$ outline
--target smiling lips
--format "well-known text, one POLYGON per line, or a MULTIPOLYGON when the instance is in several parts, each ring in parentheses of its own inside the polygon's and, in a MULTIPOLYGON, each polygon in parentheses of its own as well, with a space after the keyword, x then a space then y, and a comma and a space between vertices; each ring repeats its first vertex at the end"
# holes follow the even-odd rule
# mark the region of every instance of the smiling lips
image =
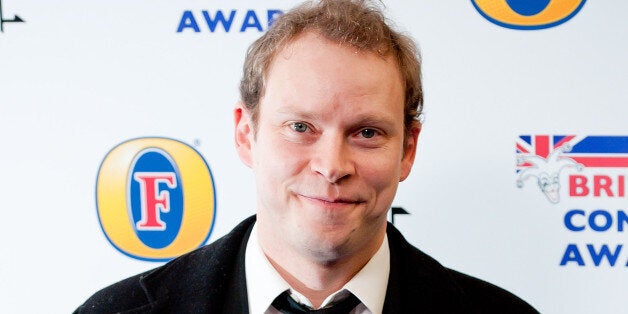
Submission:
POLYGON ((311 202, 316 203, 325 207, 332 208, 339 207, 343 207, 349 205, 358 205, 364 203, 364 201, 357 199, 345 198, 339 197, 341 198, 333 198, 314 196, 308 196, 300 194, 296 194, 300 197, 311 202))

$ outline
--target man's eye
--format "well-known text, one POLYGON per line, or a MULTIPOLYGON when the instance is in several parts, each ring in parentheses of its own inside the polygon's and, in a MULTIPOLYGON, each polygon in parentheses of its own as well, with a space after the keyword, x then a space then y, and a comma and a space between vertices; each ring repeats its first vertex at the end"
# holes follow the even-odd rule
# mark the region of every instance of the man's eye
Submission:
POLYGON ((361 136, 365 138, 373 138, 376 134, 377 132, 373 129, 364 129, 360 131, 361 136))
POLYGON ((308 126, 304 123, 299 122, 295 122, 291 124, 292 129, 297 132, 303 133, 307 131, 308 130, 308 126))

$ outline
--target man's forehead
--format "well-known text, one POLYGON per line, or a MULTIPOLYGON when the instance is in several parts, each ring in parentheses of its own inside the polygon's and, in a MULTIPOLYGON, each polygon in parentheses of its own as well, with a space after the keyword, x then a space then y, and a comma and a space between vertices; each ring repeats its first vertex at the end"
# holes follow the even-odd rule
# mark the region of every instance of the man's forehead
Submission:
MULTIPOLYGON (((332 40, 315 31, 307 31, 296 36, 278 49, 272 57, 265 72, 264 83, 264 88, 276 72, 277 64, 281 62, 281 67, 285 72, 286 68, 292 71, 295 76, 302 72, 293 70, 297 69, 299 70, 307 63, 315 62, 314 69, 324 69, 327 64, 333 62, 333 59, 343 58, 343 64, 339 65, 346 68, 347 70, 351 70, 351 66, 356 66, 373 68, 372 73, 393 70, 402 84, 404 83, 403 74, 397 61, 391 53, 383 55, 375 51, 360 49, 349 44, 338 41, 332 40)), ((359 76, 354 79, 360 79, 359 76)))
POLYGON ((260 112, 268 111, 267 99, 272 99, 272 111, 283 115, 287 114, 299 116, 303 118, 321 118, 322 114, 332 119, 334 112, 341 113, 347 105, 355 111, 346 114, 363 115, 362 120, 382 120, 376 118, 391 115, 391 120, 403 120, 403 106, 404 96, 402 76, 394 59, 390 56, 385 59, 373 52, 361 51, 357 48, 347 44, 342 44, 328 39, 316 32, 307 32, 295 38, 276 53, 268 71, 264 86, 264 92, 260 100, 260 112), (327 112, 320 112, 322 108, 327 112))
POLYGON ((383 45, 377 49, 362 49, 343 41, 330 38, 326 36, 317 30, 304 30, 279 45, 276 49, 270 60, 267 71, 267 75, 270 75, 273 64, 280 58, 289 59, 293 57, 297 51, 305 48, 306 52, 312 46, 328 46, 340 48, 348 50, 355 54, 366 55, 372 57, 376 57, 387 62, 392 66, 399 70, 399 65, 390 50, 383 45))

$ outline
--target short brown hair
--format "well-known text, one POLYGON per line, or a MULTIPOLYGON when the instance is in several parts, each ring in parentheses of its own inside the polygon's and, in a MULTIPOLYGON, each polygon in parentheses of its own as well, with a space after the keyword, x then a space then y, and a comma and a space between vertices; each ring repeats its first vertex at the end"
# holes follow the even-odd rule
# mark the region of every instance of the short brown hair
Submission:
POLYGON ((265 34, 254 42, 247 51, 240 88, 241 98, 250 114, 255 128, 257 122, 258 106, 264 91, 266 77, 275 54, 290 41, 306 31, 315 31, 330 40, 350 45, 358 49, 386 56, 392 54, 399 66, 405 86, 404 122, 406 133, 421 113, 423 106, 423 97, 421 77, 420 58, 417 48, 411 38, 392 29, 380 9, 368 0, 320 0, 306 2, 292 9, 277 19, 265 34))

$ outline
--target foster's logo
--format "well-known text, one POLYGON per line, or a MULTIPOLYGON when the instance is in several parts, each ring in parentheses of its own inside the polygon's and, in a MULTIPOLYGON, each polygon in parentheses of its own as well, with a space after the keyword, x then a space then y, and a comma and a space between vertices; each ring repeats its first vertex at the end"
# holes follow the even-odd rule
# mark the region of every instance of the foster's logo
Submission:
POLYGON ((481 15, 491 22, 495 24, 506 28, 528 30, 541 29, 553 27, 561 24, 567 21, 577 14, 587 0, 471 0, 474 6, 481 15))
POLYGON ((193 148, 176 140, 164 138, 140 138, 124 142, 113 148, 103 160, 98 174, 96 190, 97 211, 101 227, 107 238, 114 247, 126 255, 142 260, 157 261, 166 261, 203 245, 209 237, 213 226, 215 214, 215 193, 213 179, 210 170, 202 156, 193 148))

